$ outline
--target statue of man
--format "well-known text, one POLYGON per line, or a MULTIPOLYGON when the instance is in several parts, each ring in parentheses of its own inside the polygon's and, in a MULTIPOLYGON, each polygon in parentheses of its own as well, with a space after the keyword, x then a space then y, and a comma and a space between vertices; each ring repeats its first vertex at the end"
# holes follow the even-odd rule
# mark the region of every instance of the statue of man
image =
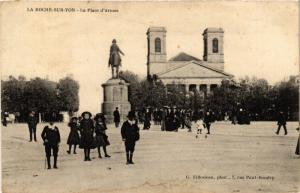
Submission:
POLYGON ((110 67, 111 65, 112 71, 112 78, 119 78, 119 68, 121 65, 121 59, 120 52, 124 57, 124 54, 120 49, 117 44, 117 41, 114 39, 113 38, 112 44, 110 48, 109 66, 110 67), (115 75, 114 70, 115 68, 116 73, 115 75))

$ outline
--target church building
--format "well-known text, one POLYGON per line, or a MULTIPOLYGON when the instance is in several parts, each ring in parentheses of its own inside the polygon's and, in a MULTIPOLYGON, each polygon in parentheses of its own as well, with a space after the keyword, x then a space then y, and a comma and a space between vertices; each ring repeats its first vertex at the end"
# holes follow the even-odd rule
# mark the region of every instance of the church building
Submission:
POLYGON ((209 94, 225 79, 233 79, 232 75, 225 72, 224 67, 223 37, 224 33, 223 28, 208 28, 204 30, 203 35, 204 52, 202 60, 198 58, 182 52, 167 60, 166 39, 166 31, 165 27, 149 27, 147 31, 148 50, 147 59, 147 75, 155 75, 167 86, 175 84, 187 92, 194 91, 196 90, 204 94, 209 94))

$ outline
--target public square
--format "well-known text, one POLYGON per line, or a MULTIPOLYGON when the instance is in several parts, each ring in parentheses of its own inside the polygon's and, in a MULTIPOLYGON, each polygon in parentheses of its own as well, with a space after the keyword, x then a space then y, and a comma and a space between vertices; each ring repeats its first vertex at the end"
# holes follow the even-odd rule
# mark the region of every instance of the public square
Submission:
POLYGON ((46 192, 65 193, 82 193, 86 192, 99 193, 154 193, 158 192, 165 193, 183 192, 188 193, 239 192, 247 193, 262 192, 295 193, 300 192, 299 165, 300 159, 294 153, 298 137, 297 122, 288 122, 288 136, 283 136, 283 129, 279 136, 275 135, 276 127, 276 122, 253 122, 249 125, 233 125, 229 122, 217 122, 212 124, 211 134, 206 137, 204 133, 196 140, 194 132, 190 133, 185 129, 178 132, 162 132, 158 126, 152 126, 150 130, 140 130, 141 138, 137 143, 134 158, 135 165, 126 165, 125 152, 120 134, 120 128, 116 128, 110 124, 108 128, 108 134, 111 144, 108 148, 108 152, 113 157, 100 159, 99 160, 96 149, 92 150, 92 162, 83 162, 83 150, 78 149, 76 155, 65 153, 68 147, 66 141, 69 131, 66 123, 57 124, 60 130, 62 141, 60 147, 58 161, 59 170, 45 170, 45 154, 40 135, 44 125, 39 123, 37 132, 38 143, 28 142, 29 135, 27 124, 10 124, 6 127, 2 127, 2 181, 4 193, 42 193, 46 192))

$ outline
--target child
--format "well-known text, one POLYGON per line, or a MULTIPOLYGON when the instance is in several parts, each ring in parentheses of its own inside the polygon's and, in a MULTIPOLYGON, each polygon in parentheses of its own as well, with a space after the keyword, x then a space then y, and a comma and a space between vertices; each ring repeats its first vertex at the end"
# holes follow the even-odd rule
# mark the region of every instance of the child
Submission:
POLYGON ((60 140, 60 136, 59 129, 55 126, 53 121, 50 121, 50 124, 45 126, 42 132, 41 136, 44 142, 45 149, 48 167, 48 169, 51 169, 50 158, 51 154, 51 150, 53 151, 54 163, 54 164, 53 168, 55 169, 59 168, 57 166, 57 159, 59 147, 60 140))
POLYGON ((82 115, 83 118, 80 123, 80 126, 81 140, 79 148, 85 149, 84 150, 84 161, 91 161, 90 154, 90 149, 94 148, 93 147, 93 142, 94 128, 94 124, 92 118, 91 120, 92 114, 89 112, 83 112, 82 115))
POLYGON ((72 145, 74 145, 74 149, 73 154, 76 154, 76 147, 79 143, 80 141, 79 132, 78 134, 79 126, 77 117, 73 117, 72 119, 71 117, 70 123, 68 125, 70 128, 70 132, 68 138, 67 143, 69 146, 69 150, 66 152, 69 154, 71 153, 71 149, 72 145))
POLYGON ((132 111, 131 110, 128 114, 128 120, 124 122, 121 128, 121 132, 122 140, 124 141, 126 153, 126 157, 127 161, 126 164, 134 164, 133 159, 133 155, 135 148, 136 141, 138 141, 140 137, 139 133, 139 129, 137 123, 135 113, 132 111))
POLYGON ((105 118, 103 114, 100 113, 96 115, 94 119, 95 119, 96 123, 95 124, 95 129, 97 145, 98 153, 98 157, 101 158, 102 158, 100 150, 101 145, 103 148, 103 152, 104 150, 105 157, 110 157, 110 155, 108 155, 106 150, 106 146, 110 145, 109 140, 108 142, 108 137, 105 132, 105 130, 107 130, 106 124, 105 122, 105 118))
POLYGON ((202 130, 204 130, 204 123, 202 119, 203 118, 201 118, 197 120, 196 122, 197 134, 196 132, 196 137, 197 139, 199 135, 202 134, 202 130))

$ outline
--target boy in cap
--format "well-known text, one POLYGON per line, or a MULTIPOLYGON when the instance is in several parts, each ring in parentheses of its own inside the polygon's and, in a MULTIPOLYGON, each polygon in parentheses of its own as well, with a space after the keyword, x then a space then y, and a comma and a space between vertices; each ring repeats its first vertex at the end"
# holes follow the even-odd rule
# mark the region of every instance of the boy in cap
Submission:
POLYGON ((122 140, 124 141, 126 153, 126 157, 127 161, 126 164, 134 164, 133 159, 132 161, 135 145, 136 141, 140 140, 139 139, 139 129, 137 123, 135 119, 135 113, 131 111, 128 114, 128 120, 124 122, 121 128, 121 132, 122 140))
POLYGON ((59 147, 60 139, 60 135, 58 127, 55 126, 53 121, 51 120, 50 119, 49 125, 46 125, 43 130, 41 136, 44 142, 46 157, 47 159, 48 169, 51 169, 50 158, 51 154, 51 150, 53 152, 54 162, 53 168, 55 169, 59 168, 57 166, 57 159, 59 147))

